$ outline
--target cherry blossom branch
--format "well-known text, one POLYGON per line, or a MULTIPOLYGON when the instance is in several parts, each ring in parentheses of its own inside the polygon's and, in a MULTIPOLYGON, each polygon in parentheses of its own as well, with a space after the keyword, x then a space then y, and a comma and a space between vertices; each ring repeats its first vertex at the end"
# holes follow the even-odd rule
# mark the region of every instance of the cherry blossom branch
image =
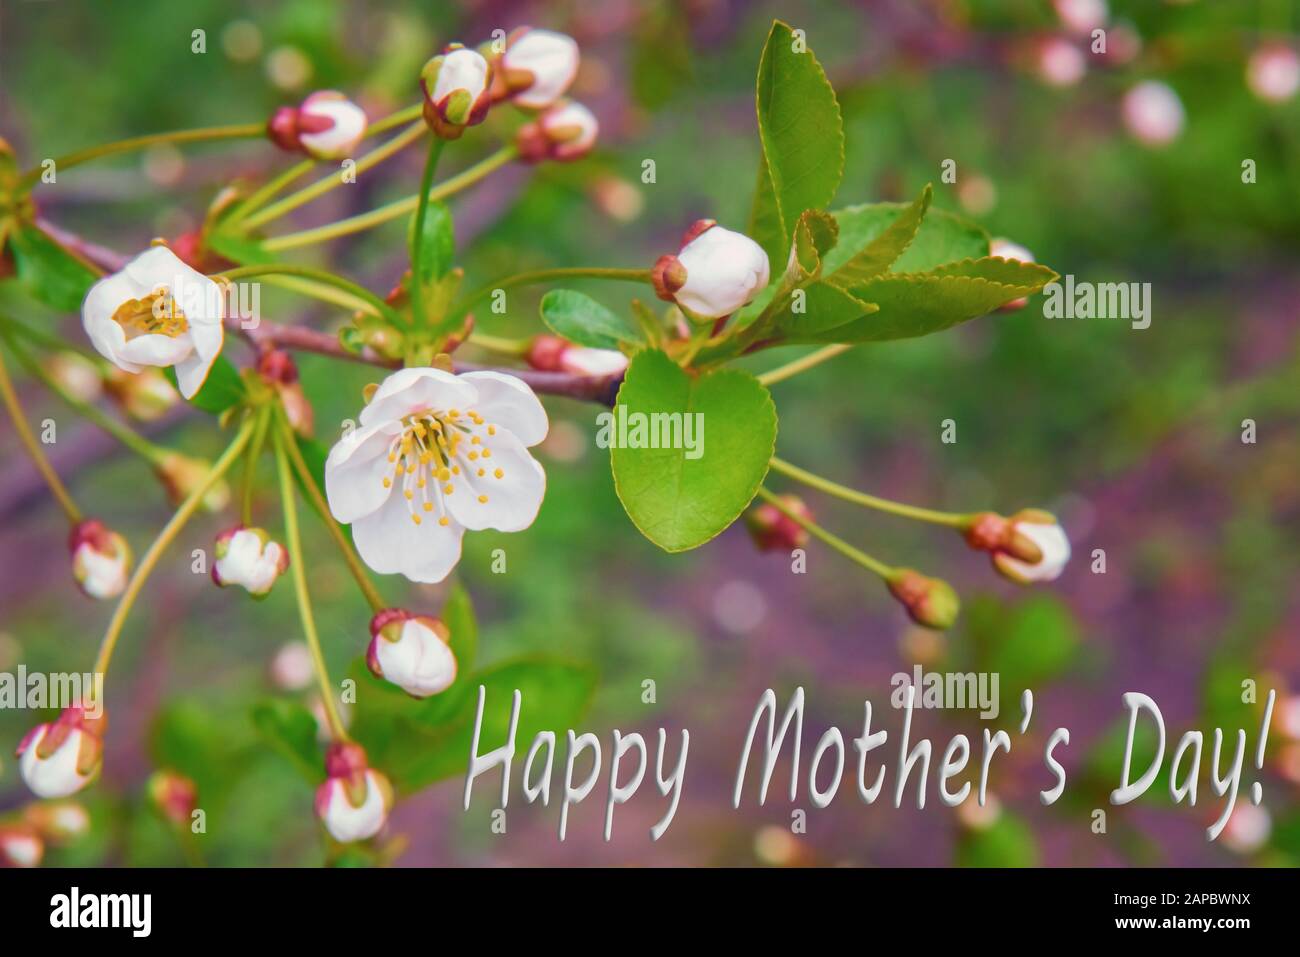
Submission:
POLYGON ((71 524, 78 524, 82 519, 82 513, 44 454, 27 424, 23 410, 2 357, 0 357, 0 397, 7 409, 17 434, 33 463, 44 479, 71 524))
POLYGON ((285 439, 278 430, 273 439, 277 463, 287 542, 290 558, 290 569, 301 620, 320 686, 322 702, 333 741, 348 741, 348 736, 335 704, 333 690, 316 628, 305 576, 304 557, 300 539, 292 478, 285 450, 285 439))
MULTIPOLYGON (((313 353, 384 368, 400 368, 402 360, 387 358, 367 348, 355 353, 343 348, 335 335, 306 327, 265 323, 244 329, 239 318, 227 319, 227 328, 234 333, 242 335, 257 349, 279 348, 313 353)), ((566 373, 514 368, 505 368, 455 361, 456 372, 489 370, 502 372, 519 378, 537 393, 595 402, 611 407, 622 376, 583 376, 566 373)))
MULTIPOLYGON (((369 229, 413 212, 419 204, 420 196, 416 194, 359 215, 303 231, 272 237, 261 243, 265 250, 274 251, 310 245, 369 229)), ((460 173, 441 182, 427 194, 430 201, 440 200, 475 183, 516 158, 518 154, 516 147, 511 143, 460 173)))
POLYGON ((971 515, 939 511, 889 500, 844 486, 807 471, 773 456, 770 462, 772 470, 840 499, 898 516, 959 529, 970 525, 971 515))
POLYGON ((239 457, 250 439, 255 423, 251 418, 245 420, 233 440, 202 481, 198 482, 141 559, 116 608, 104 635, 93 671, 101 675, 107 672, 118 639, 131 609, 143 586, 164 551, 179 533, 198 508, 207 494, 239 457))
MULTIPOLYGON (((262 123, 247 124, 202 128, 151 134, 126 139, 73 152, 53 159, 56 170, 64 170, 101 157, 144 149, 154 145, 168 143, 172 144, 229 139, 244 139, 266 136, 266 126, 262 123)), ((18 184, 20 188, 33 185, 40 181, 44 165, 31 168, 22 175, 18 184)))
POLYGON ((309 499, 320 516, 358 585, 373 611, 377 613, 387 607, 365 570, 358 555, 334 519, 327 502, 297 445, 292 429, 281 407, 275 413, 279 437, 288 453, 289 459, 309 499))

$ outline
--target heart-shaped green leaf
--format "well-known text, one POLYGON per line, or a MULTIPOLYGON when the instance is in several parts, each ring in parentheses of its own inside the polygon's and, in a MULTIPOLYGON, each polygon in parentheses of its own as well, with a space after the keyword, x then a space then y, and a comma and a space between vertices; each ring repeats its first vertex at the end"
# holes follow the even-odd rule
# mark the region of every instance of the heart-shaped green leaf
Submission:
POLYGON ((631 362, 613 409, 601 430, 609 444, 616 491, 630 518, 647 538, 669 552, 693 549, 715 537, 738 517, 753 498, 766 473, 774 449, 777 427, 776 411, 769 392, 749 373, 728 369, 692 376, 659 350, 641 351, 631 362))
POLYGON ((750 235, 764 248, 774 269, 786 262, 795 224, 805 209, 821 209, 832 200, 842 176, 844 161, 844 139, 840 110, 834 92, 814 54, 790 26, 778 20, 772 24, 760 61, 757 80, 756 101, 759 132, 763 155, 751 214, 750 235))
POLYGON ((541 301, 540 310, 543 323, 555 334, 580 345, 603 349, 617 350, 622 343, 634 343, 637 337, 632 329, 610 310, 590 297, 572 290, 556 289, 548 292, 541 301))

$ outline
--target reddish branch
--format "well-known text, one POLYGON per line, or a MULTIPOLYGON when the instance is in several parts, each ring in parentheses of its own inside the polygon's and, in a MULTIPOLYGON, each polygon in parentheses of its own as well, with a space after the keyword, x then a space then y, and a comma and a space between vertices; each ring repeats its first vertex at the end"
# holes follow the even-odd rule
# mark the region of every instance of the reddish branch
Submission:
MULTIPOLYGON (((335 335, 306 327, 263 323, 251 328, 243 328, 239 319, 226 320, 230 331, 240 334, 259 350, 272 347, 316 353, 350 361, 387 368, 400 368, 401 361, 388 359, 367 349, 354 353, 344 349, 335 335)), ((492 367, 454 360, 456 372, 475 371, 489 369, 510 374, 527 383, 535 392, 612 405, 622 376, 583 376, 529 369, 492 367)))

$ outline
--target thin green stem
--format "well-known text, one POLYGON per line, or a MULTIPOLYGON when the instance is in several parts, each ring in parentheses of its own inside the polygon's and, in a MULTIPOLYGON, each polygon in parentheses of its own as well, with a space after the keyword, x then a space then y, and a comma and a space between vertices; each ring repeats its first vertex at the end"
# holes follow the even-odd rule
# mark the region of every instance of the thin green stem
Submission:
POLYGON ((283 275, 299 277, 328 285, 342 290, 372 306, 382 315, 394 315, 392 308, 373 292, 350 280, 327 271, 309 267, 286 264, 265 264, 239 267, 216 274, 212 278, 221 278, 232 281, 268 275, 283 275))
POLYGON ((244 526, 252 526, 252 506, 258 462, 263 448, 272 412, 271 405, 265 405, 256 412, 256 422, 245 463, 241 501, 241 521, 244 526))
POLYGON ((313 506, 319 515, 363 594, 374 612, 382 611, 387 605, 371 581, 359 556, 333 517, 326 500, 298 447, 291 427, 282 411, 277 412, 278 429, 294 469, 313 506))
POLYGON ((291 184, 307 174, 318 164, 316 160, 308 158, 291 166, 269 181, 253 193, 227 218, 221 224, 221 229, 228 229, 242 222, 255 211, 272 199, 291 184))
POLYGON ((837 484, 773 456, 770 463, 773 470, 840 499, 899 516, 954 528, 963 528, 970 520, 970 515, 940 511, 909 505, 878 497, 837 484))
POLYGON ((361 311, 372 315, 383 315, 382 311, 369 301, 359 298, 336 287, 294 276, 275 274, 268 274, 264 277, 268 283, 353 312, 361 311))
POLYGON ((474 330, 468 343, 488 351, 504 355, 517 357, 525 354, 530 348, 530 339, 513 339, 489 335, 474 330))
POLYGON ((497 290, 558 280, 584 278, 645 283, 651 282, 651 269, 592 267, 562 267, 528 271, 497 279, 481 286, 461 298, 449 313, 451 319, 459 318, 468 312, 475 302, 491 294, 497 290))
MULTIPOLYGON (((413 212, 419 204, 420 195, 413 195, 359 215, 311 229, 270 238, 263 242, 263 248, 274 251, 311 245, 372 228, 413 212)), ((430 201, 443 199, 475 183, 516 158, 518 150, 512 145, 508 145, 458 174, 438 184, 427 194, 430 201)))
MULTIPOLYGON (((54 158, 55 170, 59 172, 102 157, 144 149, 154 145, 166 143, 176 144, 203 141, 265 137, 266 127, 261 123, 201 128, 144 135, 84 149, 54 158)), ((21 177, 19 183, 20 188, 34 184, 40 180, 44 165, 27 170, 21 177)))
POLYGON ((832 344, 824 347, 795 360, 757 376, 759 382, 766 386, 780 382, 795 376, 837 356, 849 350, 853 346, 846 344, 832 344))
POLYGON ((37 378, 66 404, 107 433, 132 452, 138 455, 151 465, 157 466, 167 454, 166 450, 156 445, 137 433, 127 425, 108 415, 97 406, 78 398, 70 393, 17 343, 6 327, 4 332, 0 333, 17 359, 30 374, 37 378))
POLYGON ((274 442, 283 508, 287 542, 290 556, 290 570, 303 628, 312 656, 320 687, 322 701, 333 740, 346 741, 348 736, 339 715, 334 698, 334 691, 328 673, 316 628, 305 576, 304 556, 300 541, 294 491, 283 435, 277 431, 274 442))
POLYGON ((77 524, 82 520, 82 513, 41 449, 26 421, 22 407, 2 357, 0 357, 0 398, 6 407, 21 442, 70 523, 77 524))
POLYGON ((804 518, 786 506, 780 498, 764 487, 760 487, 757 494, 807 531, 844 556, 872 572, 887 582, 892 580, 897 574, 898 570, 856 548, 815 523, 804 518))
POLYGON ((441 136, 432 136, 423 170, 413 230, 410 242, 410 258, 412 269, 410 288, 412 304, 412 319, 419 326, 426 320, 423 298, 423 268, 426 246, 424 231, 429 204, 429 194, 432 187, 433 176, 446 142, 441 136))
MULTIPOLYGON (((270 222, 308 203, 343 184, 342 175, 337 171, 241 220, 241 230, 251 230, 270 222)), ((354 172, 359 176, 414 142, 427 131, 427 127, 422 120, 412 124, 405 130, 385 143, 356 160, 354 172)))
POLYGON ((162 554, 180 532, 199 507, 206 495, 238 459, 250 439, 254 425, 253 419, 245 419, 231 443, 212 467, 205 478, 193 488, 141 559, 113 613, 101 644, 94 668, 95 674, 106 674, 116 645, 128 616, 144 584, 157 564, 162 554))

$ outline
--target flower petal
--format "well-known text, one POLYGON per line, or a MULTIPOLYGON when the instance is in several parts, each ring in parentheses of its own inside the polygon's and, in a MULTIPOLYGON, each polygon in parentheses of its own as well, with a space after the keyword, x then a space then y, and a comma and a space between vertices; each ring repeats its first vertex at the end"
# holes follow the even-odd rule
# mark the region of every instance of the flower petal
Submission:
POLYGON ((535 520, 545 493, 546 479, 542 468, 513 434, 501 429, 496 436, 484 439, 485 446, 462 445, 457 460, 462 473, 455 481, 455 493, 443 498, 454 519, 470 530, 492 528, 507 532, 518 531, 528 527, 535 520), (490 448, 490 458, 481 458, 481 448, 490 448), (470 452, 480 455, 474 461, 468 458, 470 452))
POLYGON ((427 514, 418 526, 413 521, 405 500, 399 495, 393 495, 376 511, 354 522, 352 528, 354 541, 361 557, 371 569, 380 574, 402 574, 414 582, 432 583, 443 581, 460 559, 463 527, 453 519, 448 525, 442 526, 431 514, 427 514))
POLYGON ((390 496, 392 489, 384 487, 383 478, 392 474, 394 464, 387 462, 387 451, 393 440, 402 430, 399 422, 387 421, 374 426, 357 429, 343 438, 331 449, 325 465, 325 487, 329 508, 337 521, 351 523, 379 508, 390 496))
POLYGON ((125 342, 118 354, 128 361, 142 365, 163 366, 170 366, 182 361, 193 353, 193 343, 188 334, 174 337, 156 333, 152 333, 138 336, 125 342))
POLYGON ((193 351, 186 357, 175 364, 175 370, 179 390, 186 399, 192 399, 199 391, 205 382, 216 359, 216 353, 204 358, 198 351, 193 351))
POLYGON ((428 409, 467 408, 475 399, 474 389, 452 373, 428 367, 413 367, 399 370, 388 377, 380 385, 369 403, 359 416, 360 424, 367 426, 386 420, 396 420, 406 415, 428 409))
POLYGON ((463 374, 458 378, 473 385, 478 393, 478 400, 474 408, 487 422, 508 429, 526 448, 535 445, 545 439, 549 426, 546 411, 530 387, 517 377, 493 371, 483 370, 463 374))

